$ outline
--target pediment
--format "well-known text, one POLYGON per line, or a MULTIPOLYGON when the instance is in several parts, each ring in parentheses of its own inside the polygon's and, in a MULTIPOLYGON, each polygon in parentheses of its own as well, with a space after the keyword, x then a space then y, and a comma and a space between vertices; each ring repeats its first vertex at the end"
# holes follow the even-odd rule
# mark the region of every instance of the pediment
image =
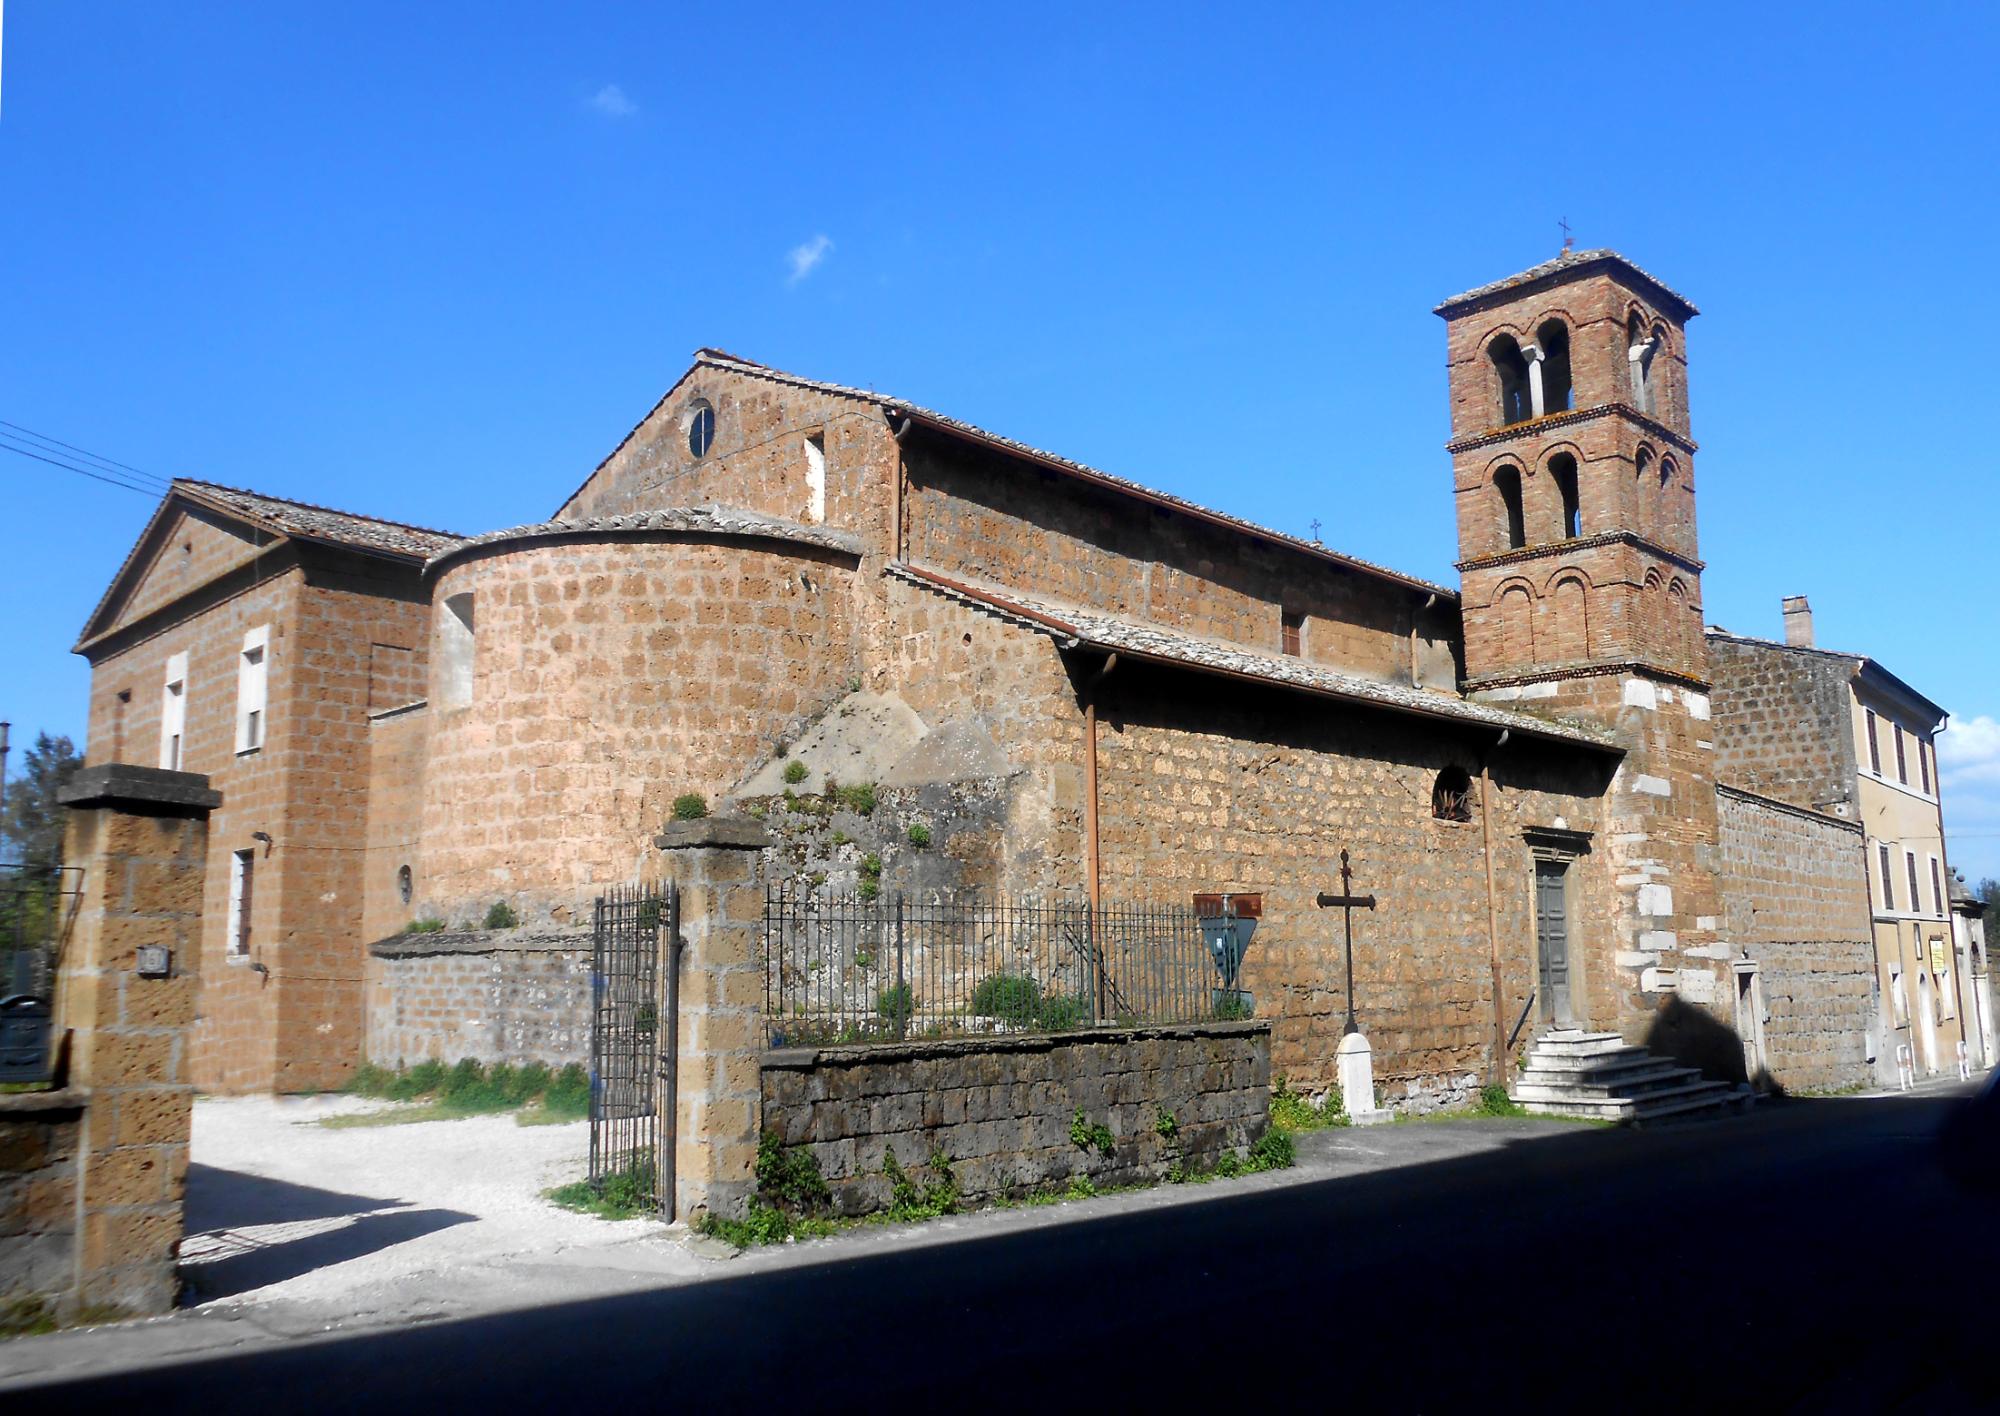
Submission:
POLYGON ((170 495, 119 572, 80 638, 83 644, 148 617, 246 565, 281 537, 267 529, 170 495))

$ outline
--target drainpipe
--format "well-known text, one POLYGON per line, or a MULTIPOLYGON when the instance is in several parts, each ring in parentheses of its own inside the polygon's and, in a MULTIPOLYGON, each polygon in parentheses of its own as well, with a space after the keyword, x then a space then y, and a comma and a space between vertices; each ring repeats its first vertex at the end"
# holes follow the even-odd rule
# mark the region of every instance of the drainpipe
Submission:
POLYGON ((902 453, 902 445, 912 426, 912 419, 905 415, 900 427, 892 429, 892 437, 897 446, 897 455, 893 481, 892 512, 893 519, 892 538, 895 559, 900 563, 905 558, 905 490, 906 468, 902 453))
POLYGON ((1418 612, 1413 612, 1409 646, 1410 680, 1412 688, 1419 686, 1417 645, 1418 639, 1419 616, 1433 608, 1439 596, 1433 591, 1425 600, 1418 612))
POLYGON ((1098 809, 1097 690, 1118 664, 1118 654, 1112 653, 1086 683, 1083 691, 1085 715, 1085 813, 1087 894, 1093 913, 1100 905, 1100 858, 1098 809))
POLYGON ((1503 730, 1490 751, 1482 755, 1480 765, 1481 813, 1488 922, 1488 937, 1493 1003, 1493 1058, 1490 1071, 1493 1085, 1506 1085, 1508 1073, 1506 1038, 1505 1000, 1503 996, 1502 969, 1498 930, 1492 822, 1493 796, 1490 771, 1491 755, 1507 743, 1512 730, 1503 730))

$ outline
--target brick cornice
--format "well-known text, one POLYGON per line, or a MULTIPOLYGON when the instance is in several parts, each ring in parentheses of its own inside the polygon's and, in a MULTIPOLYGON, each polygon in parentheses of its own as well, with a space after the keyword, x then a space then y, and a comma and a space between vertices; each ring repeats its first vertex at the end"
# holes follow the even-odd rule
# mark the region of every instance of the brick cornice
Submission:
POLYGON ((1567 410, 1527 421, 1489 430, 1466 438, 1449 441, 1446 445, 1447 451, 1453 454, 1528 437, 1538 437, 1549 431, 1612 416, 1622 416, 1653 435, 1690 455, 1698 452, 1698 443, 1625 403, 1615 401, 1583 409, 1567 410))
POLYGON ((1706 693, 1713 687, 1709 681, 1641 661, 1627 660, 1610 663, 1576 664, 1466 679, 1460 687, 1468 695, 1491 689, 1541 682, 1565 681, 1616 674, 1621 675, 1639 674, 1706 693))
POLYGON ((1659 557, 1697 574, 1705 570, 1705 563, 1674 551, 1657 542, 1633 532, 1621 530, 1601 533, 1591 536, 1492 553, 1458 562, 1456 567, 1461 573, 1512 565, 1540 559, 1565 556, 1573 552, 1617 544, 1624 544, 1659 557))

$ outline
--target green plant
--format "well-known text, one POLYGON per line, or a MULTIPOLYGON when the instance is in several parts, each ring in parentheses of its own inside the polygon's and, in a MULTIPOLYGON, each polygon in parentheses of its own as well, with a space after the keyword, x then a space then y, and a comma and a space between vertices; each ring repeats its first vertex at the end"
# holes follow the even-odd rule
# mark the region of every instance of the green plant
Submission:
POLYGON ((958 1183, 942 1148, 933 1148, 926 1165, 936 1178, 921 1186, 902 1167, 891 1148, 885 1148, 883 1172, 891 1183, 891 1201, 886 1218, 900 1222, 924 1220, 955 1212, 959 1197, 958 1183))
POLYGON ((1069 1129, 1069 1135, 1072 1142, 1078 1149, 1093 1150, 1108 1158, 1115 1150, 1116 1138, 1109 1128, 1101 1123, 1089 1122, 1082 1108, 1076 1108, 1069 1129))
POLYGON ((704 795, 690 791, 676 797, 672 804, 673 817, 677 820, 696 820, 706 817, 710 811, 704 795))
POLYGON ((755 1172, 759 1196, 774 1204, 800 1211, 811 1210, 830 1202, 831 1195, 818 1162, 809 1149, 785 1147, 778 1133, 773 1130, 760 1136, 755 1172))
POLYGON ((1087 1174, 1077 1174, 1070 1178, 1065 1194, 1069 1199, 1085 1199, 1098 1195, 1098 1189, 1092 1179, 1087 1174))
POLYGON ((1496 1085, 1482 1087, 1478 1101, 1474 1108, 1475 1114, 1487 1117, 1516 1117, 1528 1115, 1526 1110, 1514 1102, 1504 1087, 1496 1085))
POLYGON ((488 930, 505 929, 517 927, 519 923, 519 918, 511 906, 504 901, 496 901, 489 908, 484 917, 483 927, 488 930))
POLYGON ((1005 973, 995 973, 982 978, 974 988, 970 1002, 970 1012, 975 1015, 1024 1024, 1036 1017, 1040 1009, 1041 995, 1039 986, 1032 977, 1005 973))
POLYGON ((447 926, 445 920, 435 917, 426 917, 407 921, 401 932, 405 934, 426 934, 444 931, 447 926))
POLYGON ((860 691, 863 686, 863 681, 862 676, 857 674, 850 677, 847 683, 847 691, 851 693, 860 691))
POLYGON ((1286 1077, 1276 1079, 1269 1107, 1269 1118, 1272 1126, 1288 1133, 1349 1125, 1349 1120, 1344 1111, 1338 1087, 1330 1088, 1317 1107, 1303 1094, 1290 1090, 1286 1077))
POLYGON ((1071 995, 1049 995, 1041 1000, 1035 1012, 1036 1025, 1043 1031, 1054 1032, 1072 1030, 1090 1021, 1091 1011, 1086 1001, 1071 995))
POLYGON ((929 847, 932 842, 932 834, 929 827, 921 822, 913 822, 908 826, 906 834, 910 845, 916 848, 921 849, 929 847))
POLYGON ((1157 1107, 1154 1122, 1154 1131, 1163 1139, 1171 1141, 1177 1137, 1179 1130, 1178 1122, 1174 1115, 1163 1107, 1157 1107))
POLYGON ((865 876, 857 884, 857 894, 861 899, 871 901, 879 897, 881 890, 879 877, 865 876))
POLYGON ((1217 1158, 1211 1174, 1218 1178, 1235 1178, 1245 1173, 1245 1161, 1233 1150, 1224 1150, 1217 1158))
POLYGON ((1216 1021, 1238 1021, 1250 1019, 1253 1015, 1253 1005, 1247 994, 1237 990, 1223 991, 1215 1001, 1213 1015, 1216 1021))
POLYGON ((1291 1133, 1273 1127, 1268 1129, 1250 1148, 1248 1168, 1252 1173, 1293 1167, 1296 1162, 1296 1147, 1291 1133))
POLYGON ((854 786, 835 786, 830 780, 827 785, 827 797, 838 804, 864 817, 871 815, 877 807, 877 794, 874 784, 862 784, 854 786))
POLYGON ((858 867, 860 874, 866 877, 880 878, 883 870, 883 862, 880 856, 874 853, 869 853, 863 857, 858 867))
POLYGON ((914 996, 911 987, 907 983, 895 985, 880 992, 877 997, 876 1010, 893 1027, 902 1028, 914 1014, 914 996))
POLYGON ((796 785, 804 782, 809 774, 806 766, 802 761, 792 760, 785 768, 782 774, 783 780, 789 784, 796 785))
POLYGON ((348 1093, 365 1097, 387 1097, 397 1078, 393 1071, 365 1062, 355 1070, 346 1087, 348 1093))
POLYGON ((843 830, 835 829, 831 834, 831 843, 837 847, 851 843, 854 839, 843 830))
POLYGON ((625 1169, 606 1175, 601 1181, 581 1180, 545 1192, 547 1198, 561 1207, 592 1214, 607 1220, 625 1220, 653 1211, 654 1170, 650 1161, 635 1161, 625 1169))

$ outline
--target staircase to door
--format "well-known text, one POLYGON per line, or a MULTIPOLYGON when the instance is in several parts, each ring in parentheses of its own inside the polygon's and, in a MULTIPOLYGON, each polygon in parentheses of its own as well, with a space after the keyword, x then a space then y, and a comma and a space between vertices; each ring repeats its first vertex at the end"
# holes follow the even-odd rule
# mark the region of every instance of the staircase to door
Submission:
POLYGON ((1652 1056, 1647 1048, 1627 1044, 1619 1034, 1586 1032, 1572 1027, 1547 1030, 1536 1039, 1509 1093, 1513 1100, 1531 1113, 1636 1123, 1699 1118, 1731 1110, 1747 1110, 1755 1099, 1749 1087, 1710 1080, 1697 1070, 1652 1056))

